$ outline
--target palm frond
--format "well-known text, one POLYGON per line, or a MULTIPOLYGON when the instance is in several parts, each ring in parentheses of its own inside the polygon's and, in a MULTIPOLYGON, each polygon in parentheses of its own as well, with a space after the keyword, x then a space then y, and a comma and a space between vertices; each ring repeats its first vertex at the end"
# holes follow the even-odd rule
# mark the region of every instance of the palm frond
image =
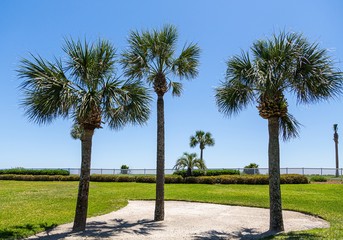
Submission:
POLYGON ((177 96, 177 97, 181 96, 183 90, 183 86, 182 83, 178 82, 176 82, 170 81, 169 84, 169 88, 173 89, 172 90, 172 94, 173 96, 177 96))
POLYGON ((150 113, 150 106, 151 98, 148 90, 144 87, 140 81, 127 81, 123 83, 119 81, 115 80, 107 83, 104 89, 106 97, 104 104, 104 118, 108 123, 111 128, 115 129, 119 129, 123 127, 126 123, 135 124, 144 124, 148 120, 150 113))
POLYGON ((216 101, 219 111, 225 115, 230 116, 237 114, 255 100, 254 95, 254 91, 250 87, 239 82, 234 79, 230 82, 222 82, 220 86, 215 89, 215 95, 216 101))
POLYGON ((291 138, 295 138, 299 137, 299 132, 301 124, 290 114, 288 113, 287 115, 279 118, 280 134, 282 137, 284 141, 290 140, 291 138))
POLYGON ((179 57, 173 61, 172 68, 171 68, 174 74, 179 77, 188 79, 196 77, 198 74, 199 59, 200 53, 200 48, 195 44, 189 44, 188 46, 184 46, 184 47, 179 57))
POLYGON ((32 55, 33 60, 31 61, 27 59, 22 59, 18 72, 20 78, 24 79, 19 88, 24 92, 24 97, 21 104, 25 109, 25 112, 29 119, 40 124, 49 123, 59 116, 66 117, 68 116, 70 111, 74 105, 77 97, 76 92, 71 82, 67 79, 62 70, 62 65, 59 60, 55 64, 44 60, 40 56, 36 57, 32 55))

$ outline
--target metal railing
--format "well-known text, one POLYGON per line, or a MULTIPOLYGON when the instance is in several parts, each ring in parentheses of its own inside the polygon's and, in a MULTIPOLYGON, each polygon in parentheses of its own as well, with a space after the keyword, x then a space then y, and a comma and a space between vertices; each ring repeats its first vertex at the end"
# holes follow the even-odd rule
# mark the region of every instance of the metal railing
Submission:
MULTIPOLYGON (((341 177, 343 174, 343 168, 335 169, 337 168, 280 168, 280 174, 290 174, 313 175, 330 175, 335 176, 337 169, 341 177)), ((156 169, 111 169, 99 168, 91 169, 91 174, 122 174, 143 175, 156 175, 156 169)), ((268 168, 212 168, 208 170, 237 170, 244 174, 268 174, 268 168)), ((80 168, 62 168, 68 171, 72 174, 80 174, 80 168)), ((175 170, 173 169, 165 169, 165 174, 173 174, 175 170)))

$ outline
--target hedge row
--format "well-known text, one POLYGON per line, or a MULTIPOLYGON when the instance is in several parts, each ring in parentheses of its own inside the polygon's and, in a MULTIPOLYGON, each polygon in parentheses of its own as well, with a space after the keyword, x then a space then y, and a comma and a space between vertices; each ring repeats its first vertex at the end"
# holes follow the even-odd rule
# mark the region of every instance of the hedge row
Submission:
MULTIPOLYGON (((190 177, 184 178, 180 176, 165 176, 165 183, 185 183, 208 184, 268 184, 268 175, 256 175, 250 176, 246 175, 242 176, 232 175, 230 176, 212 176, 190 177)), ((91 177, 91 181, 96 182, 128 182, 151 183, 156 183, 156 176, 138 176, 106 175, 102 175, 92 174, 91 177)), ((79 181, 79 176, 75 175, 65 176, 43 176, 23 175, 0 175, 0 180, 11 180, 34 181, 79 181)), ((285 174, 281 176, 281 184, 304 184, 309 183, 308 178, 302 175, 292 174, 285 174)))
MULTIPOLYGON (((239 170, 229 169, 214 169, 212 170, 205 170, 207 171, 201 170, 194 170, 192 171, 192 175, 193 177, 206 176, 210 176, 229 175, 240 175, 240 171, 239 170)), ((178 170, 173 173, 173 175, 179 175, 183 177, 186 177, 187 175, 187 170, 178 170)))
POLYGON ((6 169, 0 170, 0 175, 6 174, 25 175, 62 175, 66 176, 70 175, 69 171, 62 169, 40 169, 42 170, 37 169, 33 169, 17 168, 14 168, 10 169, 6 169))

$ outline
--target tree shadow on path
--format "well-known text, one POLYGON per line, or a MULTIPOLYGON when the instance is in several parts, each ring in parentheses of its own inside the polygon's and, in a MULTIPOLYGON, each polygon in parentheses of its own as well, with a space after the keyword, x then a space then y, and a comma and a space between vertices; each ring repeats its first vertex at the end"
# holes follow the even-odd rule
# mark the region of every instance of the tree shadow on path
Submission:
POLYGON ((267 237, 271 236, 275 234, 275 232, 268 231, 261 233, 255 230, 256 229, 246 228, 242 228, 241 230, 233 232, 219 232, 214 230, 200 233, 193 237, 193 240, 220 240, 235 239, 248 240, 263 239, 267 237))
POLYGON ((87 223, 86 231, 80 232, 72 232, 72 231, 61 233, 53 233, 54 229, 50 231, 46 231, 47 236, 38 237, 35 239, 50 240, 61 239, 69 237, 84 238, 90 237, 91 238, 114 238, 120 234, 124 233, 137 235, 137 239, 139 239, 139 236, 143 236, 150 235, 154 231, 159 231, 163 230, 163 224, 160 222, 156 222, 153 220, 143 219, 136 222, 129 222, 122 219, 114 219, 108 222, 102 221, 94 221, 87 223))

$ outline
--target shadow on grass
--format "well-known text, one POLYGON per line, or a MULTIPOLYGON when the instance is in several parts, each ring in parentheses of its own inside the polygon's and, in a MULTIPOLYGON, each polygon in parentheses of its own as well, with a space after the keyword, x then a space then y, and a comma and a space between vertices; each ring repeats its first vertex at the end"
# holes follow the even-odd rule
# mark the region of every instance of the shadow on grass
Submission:
POLYGON ((3 229, 0 229, 0 239, 14 239, 26 237, 26 236, 34 234, 37 232, 44 231, 48 231, 52 229, 58 225, 55 224, 42 223, 40 224, 30 224, 18 225, 3 229))
POLYGON ((264 239, 267 237, 273 237, 275 233, 276 232, 267 231, 262 233, 258 232, 254 229, 248 228, 242 228, 241 230, 232 232, 219 232, 214 230, 212 231, 203 232, 198 234, 193 237, 193 240, 213 240, 240 239, 244 240, 257 239, 264 239))
POLYGON ((86 231, 81 232, 72 232, 69 227, 69 231, 61 233, 54 233, 50 230, 45 232, 46 235, 39 237, 37 235, 36 239, 47 240, 54 240, 66 238, 71 236, 80 238, 85 239, 89 237, 104 238, 114 238, 120 234, 123 233, 133 234, 137 235, 137 240, 141 236, 146 236, 151 234, 151 232, 160 230, 164 227, 162 223, 151 220, 143 219, 136 222, 129 222, 122 219, 114 219, 109 222, 101 221, 95 221, 87 223, 86 231))
MULTIPOLYGON (((286 240, 297 240, 302 239, 300 240, 307 239, 311 240, 318 239, 323 239, 323 237, 319 235, 310 233, 302 233, 291 232, 287 233, 283 233, 278 235, 281 239, 286 240)), ((273 239, 274 236, 271 236, 263 238, 265 240, 273 239)))

